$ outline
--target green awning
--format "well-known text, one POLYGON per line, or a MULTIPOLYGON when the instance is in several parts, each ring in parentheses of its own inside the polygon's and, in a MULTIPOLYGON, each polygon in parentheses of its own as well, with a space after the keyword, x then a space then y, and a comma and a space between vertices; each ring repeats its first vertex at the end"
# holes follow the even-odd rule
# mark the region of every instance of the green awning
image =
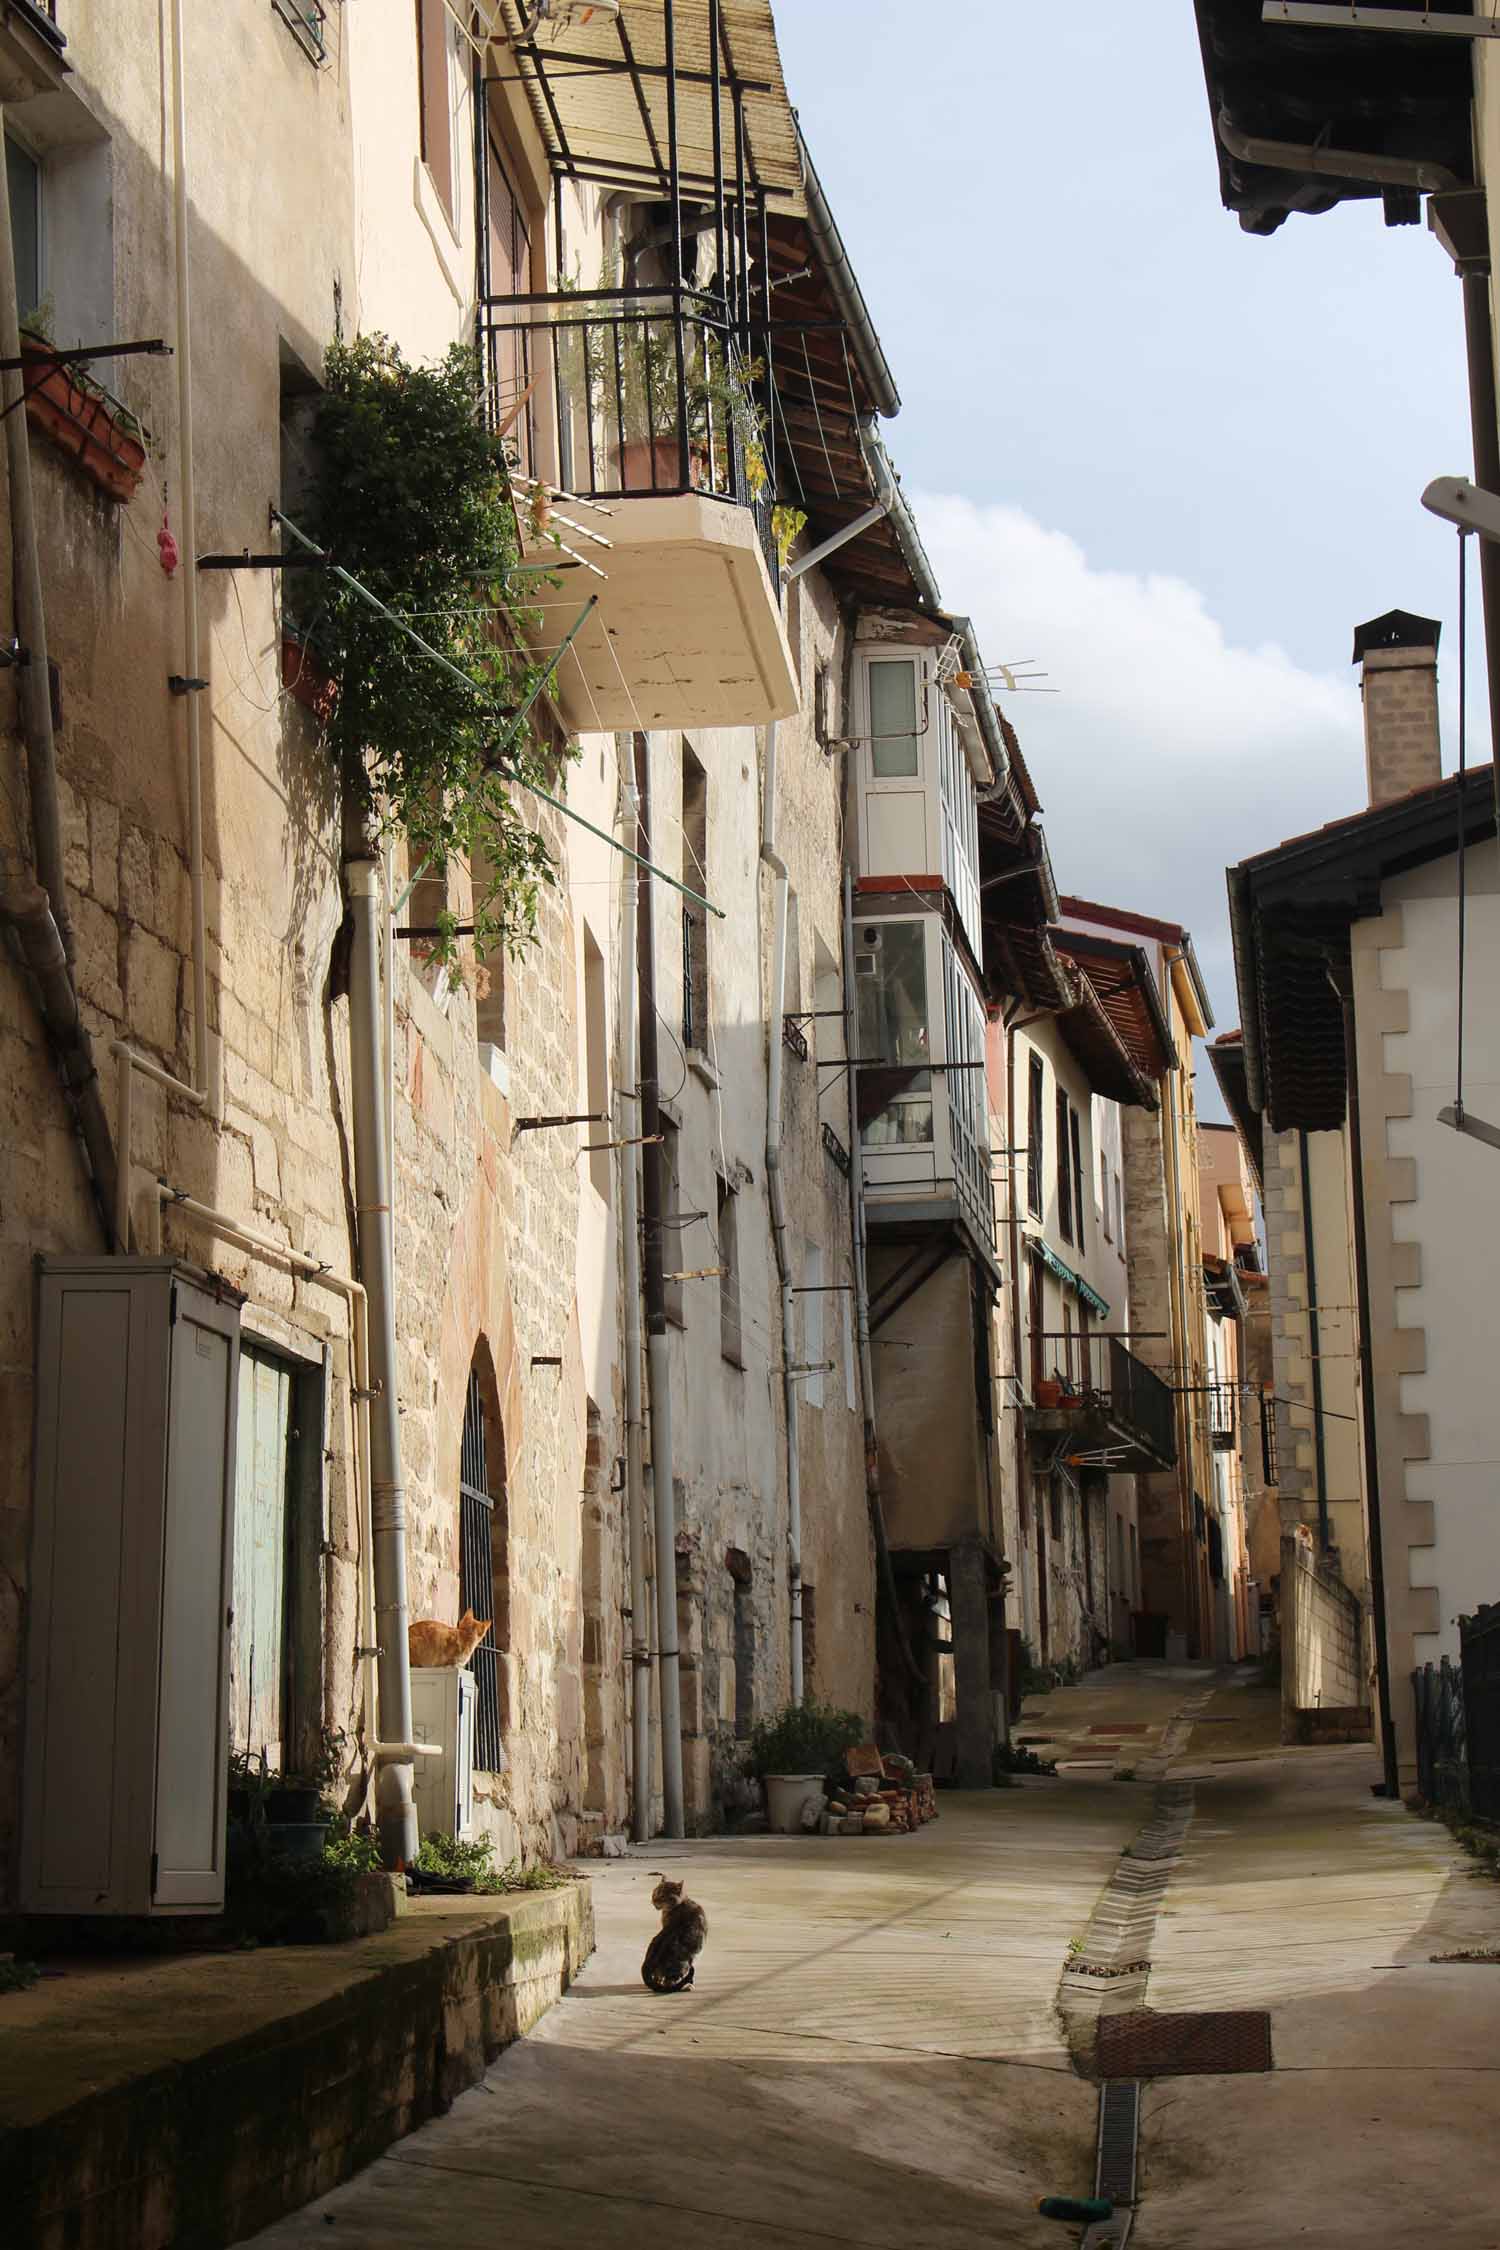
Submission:
POLYGON ((1108 1319, 1110 1307, 1097 1291, 1062 1259, 1041 1236, 1029 1235, 1025 1239, 1025 1246, 1028 1252, 1039 1259, 1064 1285, 1071 1287, 1084 1304, 1101 1319, 1108 1319))

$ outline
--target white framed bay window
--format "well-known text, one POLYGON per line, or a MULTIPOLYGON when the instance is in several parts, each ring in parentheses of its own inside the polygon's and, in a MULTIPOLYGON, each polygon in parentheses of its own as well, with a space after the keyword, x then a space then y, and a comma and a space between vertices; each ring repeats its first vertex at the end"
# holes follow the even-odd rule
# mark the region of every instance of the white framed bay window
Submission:
POLYGON ((980 946, 976 780, 959 720, 939 679, 937 650, 867 643, 856 655, 851 729, 857 744, 859 872, 872 876, 940 877, 955 905, 966 936, 976 952, 980 946))
POLYGON ((984 1081, 984 1007, 969 972, 939 913, 855 918, 855 957, 859 1123, 867 1191, 873 1200, 956 1199, 965 1207, 985 1242, 993 1235, 984 1081))

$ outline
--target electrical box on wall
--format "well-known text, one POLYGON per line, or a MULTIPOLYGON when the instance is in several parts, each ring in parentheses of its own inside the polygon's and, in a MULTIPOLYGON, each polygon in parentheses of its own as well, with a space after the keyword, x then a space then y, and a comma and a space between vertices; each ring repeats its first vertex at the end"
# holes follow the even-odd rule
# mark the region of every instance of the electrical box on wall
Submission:
POLYGON ((20 1891, 22 1911, 122 1915, 214 1912, 223 1906, 228 1764, 228 1683, 240 1296, 226 1285, 169 1259, 39 1260, 33 1517, 26 1688, 20 1891))
POLYGON ((421 1832, 466 1837, 473 1825, 473 1748, 475 1707, 478 1685, 475 1675, 467 1669, 415 1667, 410 1672, 414 1742, 437 1745, 442 1755, 426 1755, 415 1760, 414 1795, 421 1832))

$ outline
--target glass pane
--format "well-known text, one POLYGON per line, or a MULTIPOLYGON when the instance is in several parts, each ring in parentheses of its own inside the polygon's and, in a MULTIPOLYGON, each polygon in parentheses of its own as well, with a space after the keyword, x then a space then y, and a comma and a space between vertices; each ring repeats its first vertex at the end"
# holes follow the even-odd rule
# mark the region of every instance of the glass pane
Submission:
POLYGON ((859 1029, 861 1062, 891 1066, 925 1066, 930 1056, 926 970, 925 928, 920 922, 889 922, 881 926, 876 947, 877 973, 860 981, 859 1029))
POLYGON ((864 941, 875 954, 875 974, 859 979, 858 1052, 867 1069, 861 1081, 861 1107, 875 1098, 874 1115, 866 1110, 862 1136, 867 1147, 930 1143, 932 1136, 931 1080, 926 1065, 930 1056, 925 930, 923 922, 890 922, 881 925, 873 940, 864 941))
POLYGON ((34 159, 7 136, 5 145, 7 181, 14 241, 18 310, 23 321, 40 306, 42 296, 40 262, 39 167, 34 159))
POLYGON ((909 660, 872 662, 868 669, 873 768, 876 778, 915 777, 919 771, 915 664, 909 660))

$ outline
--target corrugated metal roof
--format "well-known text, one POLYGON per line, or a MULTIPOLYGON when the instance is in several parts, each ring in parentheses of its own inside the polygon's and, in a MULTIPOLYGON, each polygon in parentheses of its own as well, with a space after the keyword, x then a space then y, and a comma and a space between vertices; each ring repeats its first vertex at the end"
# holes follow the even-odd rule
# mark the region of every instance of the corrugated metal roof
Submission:
MULTIPOLYGON (((618 19, 601 13, 594 20, 555 29, 544 22, 535 41, 523 41, 515 0, 505 0, 496 12, 509 34, 555 171, 607 175, 622 185, 648 184, 654 171, 665 194, 669 143, 664 0, 624 0, 618 19)), ((734 187, 736 88, 744 121, 747 180, 766 191, 769 210, 799 216, 805 211, 800 150, 768 0, 719 0, 718 100, 726 184, 734 187)), ((677 94, 678 163, 684 193, 700 195, 712 189, 714 95, 709 0, 675 0, 673 12, 677 94)))

